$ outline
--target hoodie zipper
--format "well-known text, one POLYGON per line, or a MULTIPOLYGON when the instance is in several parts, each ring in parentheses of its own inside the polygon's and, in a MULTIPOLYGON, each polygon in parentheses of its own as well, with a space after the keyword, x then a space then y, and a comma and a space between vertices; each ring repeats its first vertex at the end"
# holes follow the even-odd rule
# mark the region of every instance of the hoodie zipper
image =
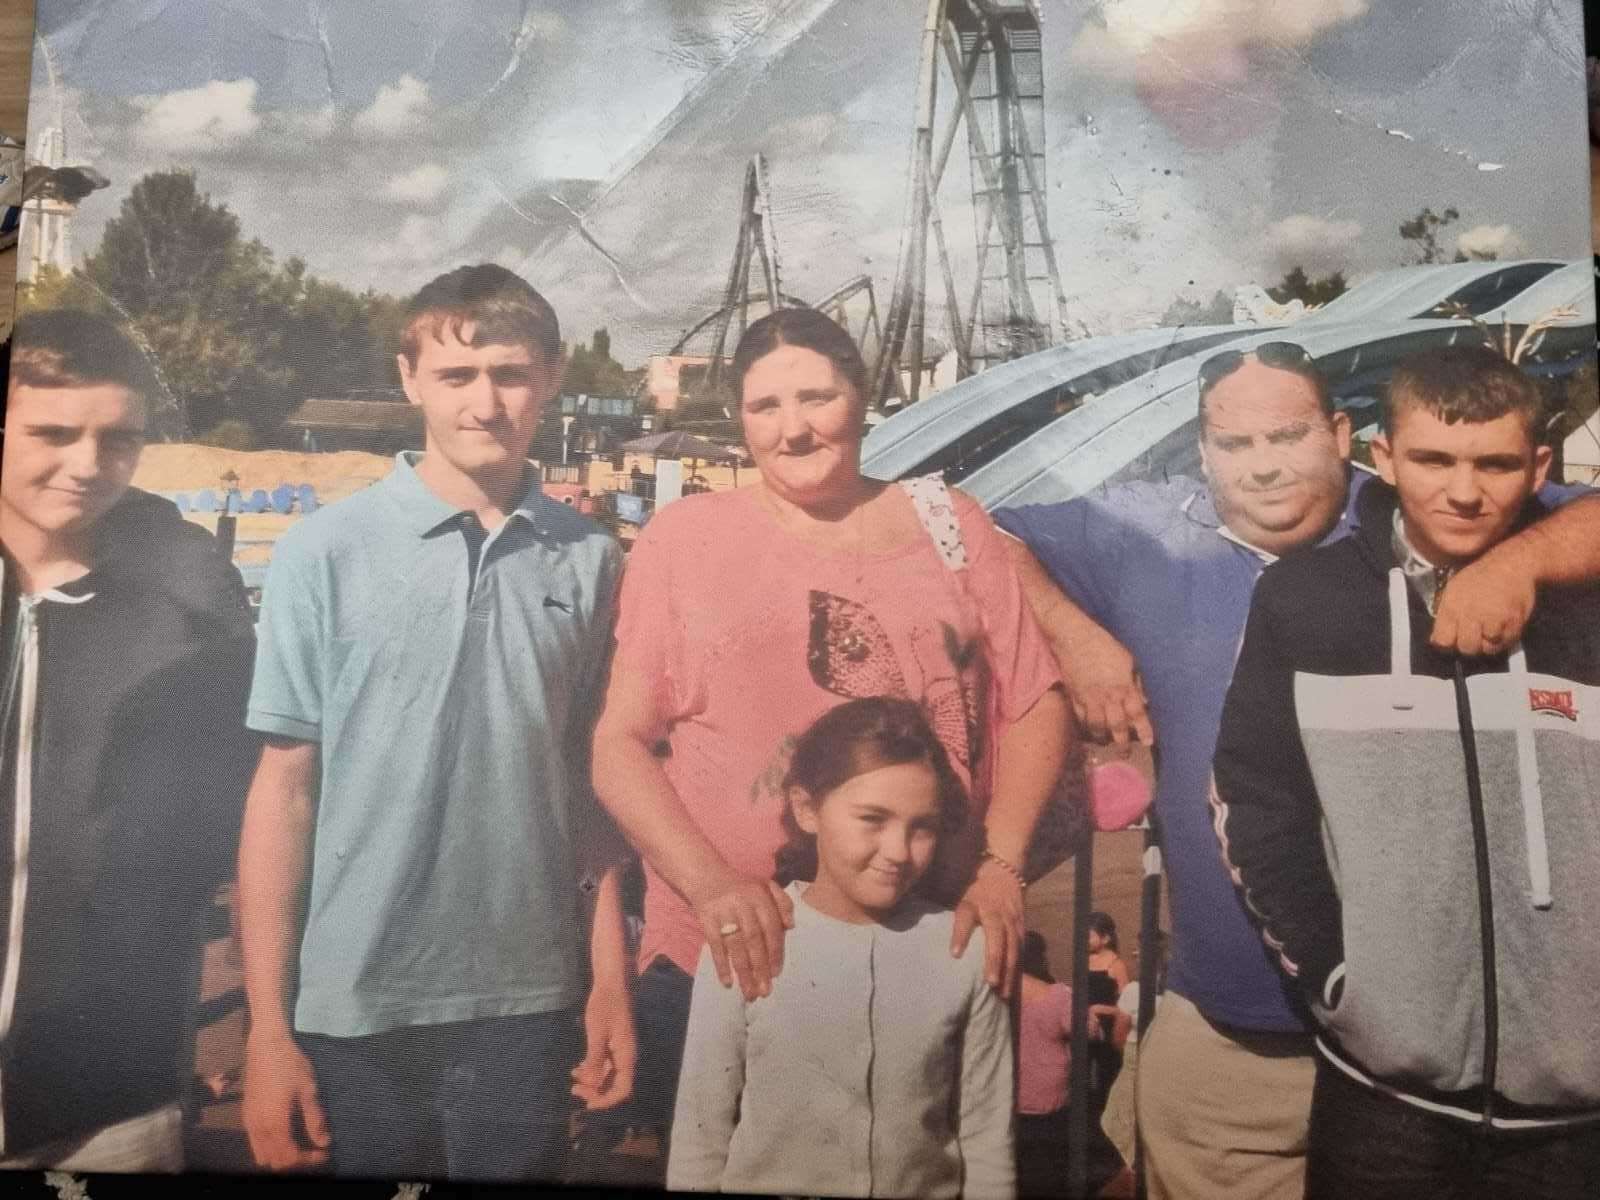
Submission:
MULTIPOLYGON (((3 966, 0 970, 0 1043, 8 1038, 13 1024, 20 969, 24 915, 27 895, 35 714, 37 699, 39 640, 37 610, 43 597, 20 597, 17 614, 20 659, 5 682, 4 706, 0 710, 8 725, 14 700, 17 713, 13 846, 11 892, 3 966)), ((0 1154, 4 1153, 7 1140, 4 1116, 4 1078, 0 1076, 0 1154)))
POLYGON ((1484 1093, 1482 1128, 1487 1133, 1493 1129, 1498 1062, 1498 993, 1492 888, 1486 820, 1474 728, 1465 671, 1461 660, 1457 658, 1454 664, 1453 679, 1466 776, 1476 871, 1484 993, 1484 1037, 1483 1080, 1484 1093))

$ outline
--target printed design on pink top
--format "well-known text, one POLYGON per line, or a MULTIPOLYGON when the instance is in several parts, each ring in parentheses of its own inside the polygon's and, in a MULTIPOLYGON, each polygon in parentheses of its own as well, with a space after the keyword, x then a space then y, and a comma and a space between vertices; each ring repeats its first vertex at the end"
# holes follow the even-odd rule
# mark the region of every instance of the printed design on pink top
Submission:
POLYGON ((863 604, 830 593, 813 590, 809 593, 810 619, 807 660, 812 679, 826 691, 851 699, 886 695, 920 702, 934 731, 953 758, 969 773, 983 752, 983 717, 987 682, 985 662, 978 639, 965 640, 947 623, 941 622, 942 641, 924 662, 924 652, 932 638, 913 638, 914 651, 925 682, 920 696, 913 695, 892 645, 880 622, 863 604))

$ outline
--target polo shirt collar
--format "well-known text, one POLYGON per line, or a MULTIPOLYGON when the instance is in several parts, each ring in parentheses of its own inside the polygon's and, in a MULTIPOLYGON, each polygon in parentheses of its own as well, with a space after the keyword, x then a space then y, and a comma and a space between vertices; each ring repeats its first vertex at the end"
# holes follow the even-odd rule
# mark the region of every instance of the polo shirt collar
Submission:
MULTIPOLYGON (((422 457, 421 452, 403 451, 397 454, 395 468, 384 480, 392 498, 404 515, 407 525, 420 537, 425 537, 444 526, 458 522, 465 510, 455 508, 432 492, 417 475, 416 468, 422 457)), ((519 516, 532 523, 535 519, 535 509, 542 493, 537 470, 530 461, 528 468, 529 487, 517 505, 507 516, 508 520, 519 516)))

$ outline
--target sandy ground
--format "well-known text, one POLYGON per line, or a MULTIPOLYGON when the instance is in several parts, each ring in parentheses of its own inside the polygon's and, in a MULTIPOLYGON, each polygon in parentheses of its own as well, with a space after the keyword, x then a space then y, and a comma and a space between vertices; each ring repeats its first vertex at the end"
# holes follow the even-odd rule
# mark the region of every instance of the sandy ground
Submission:
POLYGON ((394 464, 391 457, 352 451, 323 454, 270 450, 244 452, 186 443, 159 443, 146 446, 133 485, 152 491, 165 492, 208 488, 219 491, 221 475, 230 470, 239 476, 239 487, 246 495, 258 488, 269 492, 281 484, 312 484, 323 504, 345 497, 386 475, 394 464))

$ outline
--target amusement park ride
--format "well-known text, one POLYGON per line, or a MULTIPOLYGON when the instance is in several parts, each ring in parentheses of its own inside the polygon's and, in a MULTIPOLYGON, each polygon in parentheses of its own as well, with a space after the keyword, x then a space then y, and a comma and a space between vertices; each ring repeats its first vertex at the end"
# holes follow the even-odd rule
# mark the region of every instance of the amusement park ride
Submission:
MULTIPOLYGON (((881 409, 897 398, 909 405, 919 399, 930 338, 927 299, 932 241, 943 305, 945 343, 956 356, 958 378, 1047 347, 1062 339, 1065 302, 1047 215, 1042 45, 1037 0, 928 0, 922 35, 904 219, 887 316, 881 316, 871 276, 856 276, 809 306, 830 314, 853 334, 872 366, 872 402, 881 409), (947 169, 963 129, 966 135, 970 195, 975 216, 971 288, 961 292, 939 197, 954 190, 947 169), (941 79, 948 93, 941 103, 941 79)), ((785 291, 764 161, 758 154, 746 168, 735 248, 722 304, 687 331, 668 353, 680 356, 710 332, 706 386, 717 388, 729 346, 748 326, 751 307, 808 306, 785 291)))

